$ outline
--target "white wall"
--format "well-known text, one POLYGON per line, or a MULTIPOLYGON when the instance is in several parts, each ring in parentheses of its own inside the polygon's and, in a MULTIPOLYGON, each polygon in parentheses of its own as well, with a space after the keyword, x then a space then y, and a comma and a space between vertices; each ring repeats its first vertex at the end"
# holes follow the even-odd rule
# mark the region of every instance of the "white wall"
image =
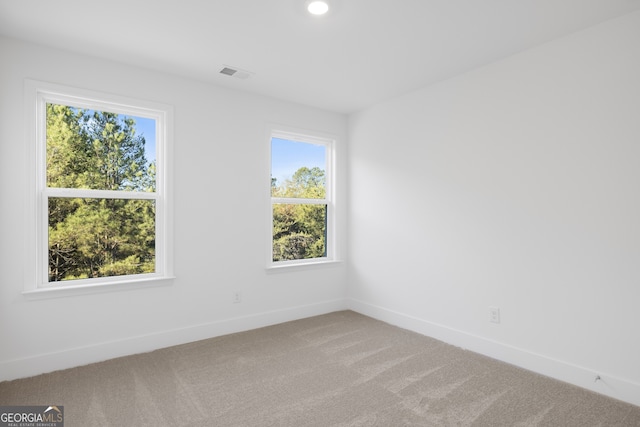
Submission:
MULTIPOLYGON (((268 229, 269 145, 267 130, 269 124, 278 124, 337 135, 338 179, 344 178, 344 146, 346 142, 346 116, 339 115, 189 80, 5 39, 0 40, 0 221, 0 380, 24 376, 241 330, 318 314, 343 308, 346 270, 344 263, 327 268, 281 273, 269 273, 265 270, 268 229), (177 278, 171 286, 119 292, 32 301, 22 295, 23 279, 25 172, 25 130, 23 88, 25 78, 40 80, 170 104, 175 108, 174 168, 175 218, 175 271, 177 278), (232 293, 235 289, 242 292, 243 302, 232 305, 232 293)), ((339 218, 345 220, 345 191, 338 195, 342 207, 338 213, 339 218)))
POLYGON ((474 71, 372 107, 349 118, 350 242, 348 296, 354 309, 539 372, 640 405, 640 41, 640 13, 634 13, 528 51, 474 71), (489 323, 489 306, 500 307, 502 323, 489 323), (594 382, 597 373, 603 381, 594 382))

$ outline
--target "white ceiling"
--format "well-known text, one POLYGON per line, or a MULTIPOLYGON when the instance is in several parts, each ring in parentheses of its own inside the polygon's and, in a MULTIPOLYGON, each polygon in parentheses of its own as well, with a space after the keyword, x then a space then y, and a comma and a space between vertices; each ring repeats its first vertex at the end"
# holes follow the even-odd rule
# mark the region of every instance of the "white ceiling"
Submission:
POLYGON ((103 2, 84 0, 0 0, 0 34, 81 53, 110 59, 343 113, 355 112, 377 102, 467 71, 526 49, 640 8, 640 0, 330 0, 330 14, 315 18, 304 11, 305 0, 110 0, 103 2), (243 80, 218 74, 224 64, 256 73, 250 78, 243 80))

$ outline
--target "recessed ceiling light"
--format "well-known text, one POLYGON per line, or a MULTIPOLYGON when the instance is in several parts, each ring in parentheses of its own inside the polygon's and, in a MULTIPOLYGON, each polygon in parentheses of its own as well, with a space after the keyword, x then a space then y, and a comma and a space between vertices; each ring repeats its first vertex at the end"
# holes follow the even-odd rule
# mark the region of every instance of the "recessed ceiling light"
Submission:
POLYGON ((327 13, 329 9, 329 6, 327 2, 317 0, 319 1, 312 1, 307 5, 307 9, 311 14, 316 15, 323 15, 327 13))

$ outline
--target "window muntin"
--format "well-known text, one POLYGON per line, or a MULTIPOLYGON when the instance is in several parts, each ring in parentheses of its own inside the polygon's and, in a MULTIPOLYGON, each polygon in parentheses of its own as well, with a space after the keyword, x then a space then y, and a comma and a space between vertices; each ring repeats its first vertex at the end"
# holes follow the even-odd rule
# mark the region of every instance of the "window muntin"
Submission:
POLYGON ((172 110, 165 105, 27 80, 27 102, 35 102, 36 108, 29 111, 33 130, 29 135, 35 143, 29 157, 34 161, 33 174, 34 202, 29 204, 33 208, 35 229, 33 234, 35 245, 27 248, 29 265, 25 287, 25 292, 91 285, 122 284, 168 278, 172 277, 172 263, 169 242, 173 239, 169 222, 171 217, 168 145, 172 110))
POLYGON ((271 245, 270 261, 271 265, 284 265, 329 260, 333 258, 333 235, 331 231, 333 226, 332 179, 332 156, 333 140, 298 134, 273 132, 271 140, 271 245))

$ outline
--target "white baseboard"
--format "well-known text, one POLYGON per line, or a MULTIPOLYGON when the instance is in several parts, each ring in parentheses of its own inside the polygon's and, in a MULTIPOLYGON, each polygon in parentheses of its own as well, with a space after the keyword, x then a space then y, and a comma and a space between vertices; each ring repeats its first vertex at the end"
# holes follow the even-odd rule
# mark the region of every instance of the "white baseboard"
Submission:
POLYGON ((80 347, 13 360, 0 362, 0 381, 10 380, 29 377, 41 374, 84 365, 124 356, 148 352, 158 349, 272 325, 347 309, 344 298, 319 303, 260 313, 181 328, 140 336, 131 337, 120 340, 80 347))
POLYGON ((147 352, 163 348, 309 317, 347 309, 442 341, 562 381, 629 403, 640 406, 640 384, 586 368, 464 332, 398 312, 353 299, 338 299, 319 303, 260 313, 134 337, 13 360, 0 362, 0 381, 18 379, 129 355, 147 352), (596 375, 600 375, 600 380, 594 381, 596 375))
POLYGON ((448 327, 354 299, 347 299, 347 308, 354 311, 381 321, 434 338, 439 340, 528 370, 543 375, 598 393, 629 403, 640 406, 640 384, 580 366, 555 359, 448 327), (600 379, 596 380, 597 375, 600 379))

